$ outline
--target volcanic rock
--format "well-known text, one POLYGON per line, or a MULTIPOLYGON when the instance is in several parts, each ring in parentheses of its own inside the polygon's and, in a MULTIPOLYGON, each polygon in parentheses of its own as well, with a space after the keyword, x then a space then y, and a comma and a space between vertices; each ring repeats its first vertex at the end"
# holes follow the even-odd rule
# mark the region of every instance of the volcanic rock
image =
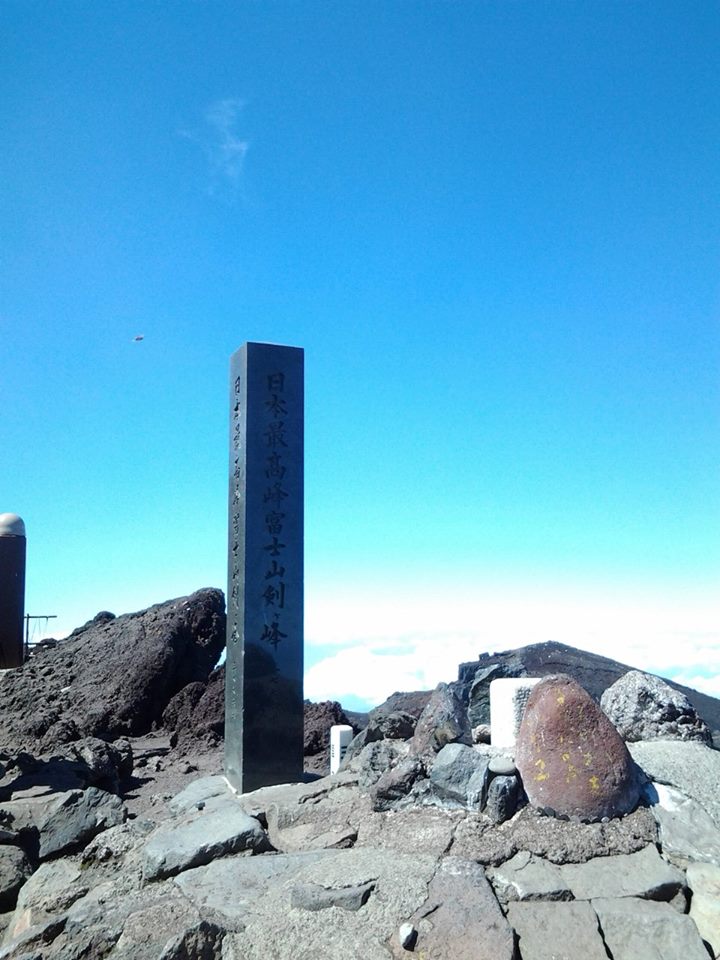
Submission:
POLYGON ((407 713, 417 720, 425 708, 432 694, 432 691, 423 691, 401 692, 396 691, 382 703, 369 712, 368 720, 393 713, 400 712, 407 713))
POLYGON ((430 775, 430 779, 435 795, 442 799, 450 800, 473 809, 479 809, 484 799, 489 759, 467 745, 460 743, 449 743, 442 748, 435 759, 430 775))
MULTIPOLYGON (((561 673, 571 676, 599 702, 604 691, 632 668, 620 662, 558 642, 545 642, 503 652, 483 653, 477 660, 459 665, 457 687, 471 685, 478 670, 485 669, 495 664, 504 664, 508 669, 508 676, 544 677, 561 673)), ((687 696, 692 705, 713 731, 720 731, 720 699, 686 687, 671 680, 667 680, 670 686, 687 696)))
POLYGON ((413 738, 410 742, 412 751, 418 754, 437 753, 447 744, 457 742, 471 745, 472 739, 471 732, 465 708, 448 684, 440 683, 436 688, 418 720, 413 738))
POLYGON ((470 663, 460 665, 458 673, 458 681, 452 685, 455 693, 467 707, 469 720, 472 728, 482 724, 490 724, 490 684, 494 679, 524 677, 528 675, 522 661, 518 658, 509 657, 506 661, 487 666, 470 663))
POLYGON ((578 683, 568 676, 559 675, 545 678, 532 689, 519 732, 515 759, 529 800, 536 807, 556 815, 588 821, 620 816, 633 810, 640 796, 640 786, 633 762, 623 741, 611 723, 593 699, 578 683))
POLYGON ((601 707, 626 741, 654 740, 658 739, 691 740, 708 744, 712 742, 711 732, 684 694, 674 689, 660 678, 632 669, 602 693, 601 707))
POLYGON ((51 744, 89 736, 108 741, 126 735, 138 736, 160 722, 164 710, 172 696, 192 681, 204 681, 219 658, 225 642, 224 596, 220 590, 205 589, 186 597, 159 604, 141 612, 112 618, 100 616, 54 647, 43 648, 19 668, 0 675, 0 699, 3 705, 3 719, 0 729, 0 747, 7 749, 46 750, 51 744))
POLYGON ((692 900, 690 910, 690 917, 694 921, 703 940, 709 944, 715 956, 720 955, 720 866, 706 863, 693 863, 687 869, 687 881, 692 891, 692 900))

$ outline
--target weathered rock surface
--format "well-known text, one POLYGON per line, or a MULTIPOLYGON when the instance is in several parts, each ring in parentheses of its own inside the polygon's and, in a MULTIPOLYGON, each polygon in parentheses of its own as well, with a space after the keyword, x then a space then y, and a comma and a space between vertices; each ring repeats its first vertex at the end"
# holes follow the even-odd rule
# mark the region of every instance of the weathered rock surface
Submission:
POLYGON ((461 858, 449 856, 442 859, 429 884, 426 900, 408 920, 418 931, 416 949, 420 956, 451 960, 513 960, 515 954, 513 931, 500 910, 483 870, 479 865, 461 858))
POLYGON ((681 914, 668 904, 631 898, 621 899, 593 899, 591 903, 599 919, 604 939, 614 960, 708 960, 708 954, 703 945, 697 929, 690 917, 681 914))
MULTIPOLYGON (((481 655, 478 660, 462 664, 458 666, 459 685, 472 680, 479 669, 485 669, 495 664, 512 665, 508 675, 515 676, 545 677, 550 675, 565 674, 571 676, 599 702, 604 691, 632 668, 627 665, 599 655, 557 642, 545 642, 511 650, 481 655)), ((687 696, 699 716, 703 718, 713 731, 720 731, 720 699, 708 695, 668 680, 669 685, 687 696)))
POLYGON ((687 869, 687 881, 692 893, 692 899, 689 914, 696 926, 701 937, 710 947, 714 956, 720 955, 720 865, 705 863, 693 863, 687 869))
POLYGON ((699 743, 672 741, 642 741, 628 745, 633 758, 647 776, 654 781, 674 787, 698 802, 713 820, 716 826, 720 829, 720 752, 699 743))
POLYGON ((484 799, 489 758, 463 743, 449 743, 442 748, 435 759, 430 775, 430 781, 436 795, 443 800, 450 800, 470 808, 479 809, 484 799))
POLYGON ((546 678, 532 688, 519 731, 515 760, 528 798, 535 807, 563 816, 589 821, 620 816, 634 809, 640 797, 640 784, 631 758, 623 741, 604 713, 584 689, 570 677, 560 675, 546 678))
POLYGON ((523 960, 607 960, 608 955, 599 928, 596 914, 589 903, 581 902, 519 902, 508 904, 508 920, 519 936, 519 948, 523 960))
POLYGON ((573 899, 573 894, 565 880, 559 866, 542 858, 525 851, 520 851, 501 865, 488 870, 488 875, 499 901, 506 904, 512 901, 553 901, 573 899))
POLYGON ((685 868, 690 861, 709 862, 720 865, 720 835, 713 820, 698 802, 677 790, 660 783, 650 783, 644 789, 644 793, 659 827, 659 839, 665 858, 685 868))
POLYGON ((30 876, 32 869, 29 861, 23 850, 15 846, 0 846, 0 911, 13 906, 21 887, 30 876))
POLYGON ((462 703, 447 684, 439 684, 433 693, 417 722, 411 744, 411 750, 418 755, 438 753, 446 744, 457 742, 472 745, 472 737, 466 711, 462 703))
POLYGON ((657 839, 657 826, 651 813, 646 809, 638 809, 632 814, 603 823, 575 823, 541 815, 531 807, 524 807, 512 819, 498 828, 493 826, 487 818, 468 817, 460 821, 455 832, 452 850, 454 854, 478 861, 486 865, 498 865, 524 850, 559 864, 584 862, 594 857, 601 857, 636 852, 657 839))
POLYGON ((86 790, 75 789, 63 792, 12 800, 0 805, 0 815, 20 836, 21 842, 32 855, 41 860, 86 843, 99 832, 123 822, 126 816, 126 809, 119 797, 95 787, 91 787, 86 790))
POLYGON ((159 723, 170 698, 191 681, 205 680, 219 658, 225 642, 224 598, 220 590, 205 589, 186 597, 160 604, 139 613, 91 621, 55 646, 41 649, 21 668, 0 674, 0 698, 3 704, 3 721, 0 727, 0 748, 41 752, 44 748, 90 736, 109 741, 125 735, 137 735, 148 731, 154 723, 159 723))
POLYGON ((559 868, 564 882, 577 900, 587 900, 595 898, 632 897, 670 902, 686 886, 684 873, 664 861, 654 845, 650 844, 642 850, 631 854, 594 858, 584 863, 563 865, 559 868))
POLYGON ((711 732, 707 725, 699 716, 686 696, 658 677, 632 669, 602 693, 601 707, 626 741, 669 739, 698 741, 707 744, 712 742, 711 732))
POLYGON ((215 858, 245 851, 256 853, 271 849, 267 837, 257 820, 245 813, 228 791, 228 795, 209 809, 197 810, 183 814, 161 825, 149 837, 144 845, 143 876, 146 881, 161 879, 209 862, 215 858))
POLYGON ((466 706, 471 727, 491 723, 490 706, 490 684, 494 679, 517 677, 523 677, 528 675, 520 658, 509 657, 505 662, 492 664, 488 666, 481 664, 463 664, 459 667, 458 680, 452 686, 455 693, 466 706))

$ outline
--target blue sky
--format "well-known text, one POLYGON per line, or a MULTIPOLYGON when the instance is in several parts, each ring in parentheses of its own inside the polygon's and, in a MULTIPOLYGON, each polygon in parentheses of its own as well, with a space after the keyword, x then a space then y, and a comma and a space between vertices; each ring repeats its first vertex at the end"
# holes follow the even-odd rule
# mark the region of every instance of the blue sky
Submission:
POLYGON ((20 513, 28 528, 27 611, 59 615, 50 632, 68 631, 102 609, 125 612, 225 581, 228 359, 245 340, 287 343, 306 350, 306 694, 358 706, 394 691, 454 678, 457 663, 483 651, 556 638, 720 692, 718 583, 720 570, 720 327, 720 11, 715 3, 514 2, 40 3, 6 1, 0 7, 1 251, 0 274, 0 510, 20 513))

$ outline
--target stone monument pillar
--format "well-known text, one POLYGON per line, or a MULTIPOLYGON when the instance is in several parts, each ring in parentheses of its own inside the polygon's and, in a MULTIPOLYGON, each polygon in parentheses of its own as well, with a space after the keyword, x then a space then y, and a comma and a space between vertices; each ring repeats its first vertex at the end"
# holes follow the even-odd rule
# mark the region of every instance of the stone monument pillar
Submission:
POLYGON ((24 657, 23 631, 26 555, 26 540, 24 523, 18 515, 11 513, 2 513, 0 517, 0 669, 15 668, 22 665, 24 657))
POLYGON ((230 454, 225 741, 225 776, 233 789, 244 793, 267 785, 300 780, 303 770, 303 546, 304 353, 300 348, 248 342, 231 357, 230 388, 230 454))

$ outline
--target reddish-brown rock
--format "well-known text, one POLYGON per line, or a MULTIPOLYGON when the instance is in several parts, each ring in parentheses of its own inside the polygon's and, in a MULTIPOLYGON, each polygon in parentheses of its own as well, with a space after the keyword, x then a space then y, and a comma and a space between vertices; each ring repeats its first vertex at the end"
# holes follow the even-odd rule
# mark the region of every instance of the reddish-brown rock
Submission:
POLYGON ((531 805, 560 816, 592 821, 620 816, 633 810, 639 799, 640 788, 634 764, 622 738, 594 700, 576 681, 565 675, 555 675, 544 679, 534 687, 528 700, 518 736, 515 760, 531 805))

